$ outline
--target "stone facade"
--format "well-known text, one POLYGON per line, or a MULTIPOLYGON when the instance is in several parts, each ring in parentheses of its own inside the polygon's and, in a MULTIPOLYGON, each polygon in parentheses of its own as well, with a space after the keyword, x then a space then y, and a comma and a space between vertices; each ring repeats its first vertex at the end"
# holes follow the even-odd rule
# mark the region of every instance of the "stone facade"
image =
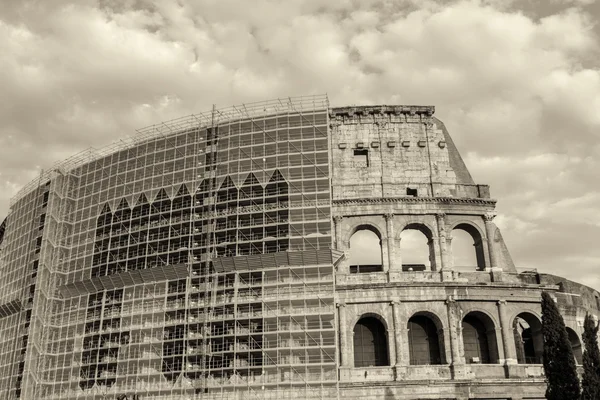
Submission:
POLYGON ((598 316, 598 292, 555 276, 517 272, 499 231, 493 222, 495 205, 487 186, 475 184, 442 123, 433 117, 433 107, 382 107, 338 108, 330 110, 331 131, 333 214, 336 249, 345 251, 346 257, 337 267, 337 293, 340 347, 340 390, 344 398, 435 399, 544 399, 545 386, 542 366, 539 362, 525 363, 519 359, 515 322, 518 315, 526 315, 533 321, 530 325, 536 360, 540 359, 543 346, 535 320, 541 321, 540 292, 547 289, 556 297, 568 327, 581 339, 583 318, 588 311, 598 316), (354 366, 353 330, 359 319, 373 315, 384 323, 390 362, 383 366, 354 366), (438 334, 441 361, 435 365, 414 365, 411 356, 408 322, 414 316, 427 316, 434 324, 438 334), (349 264, 350 239, 355 232, 362 229, 372 230, 380 238, 382 261, 381 271, 353 274, 349 264), (431 267, 423 271, 405 271, 403 267, 400 234, 406 229, 418 229, 428 238, 431 267), (489 363, 469 363, 465 355, 462 321, 468 314, 486 321, 489 363), (466 230, 472 237, 478 254, 478 266, 471 271, 455 271, 452 260, 452 232, 456 229, 466 230))

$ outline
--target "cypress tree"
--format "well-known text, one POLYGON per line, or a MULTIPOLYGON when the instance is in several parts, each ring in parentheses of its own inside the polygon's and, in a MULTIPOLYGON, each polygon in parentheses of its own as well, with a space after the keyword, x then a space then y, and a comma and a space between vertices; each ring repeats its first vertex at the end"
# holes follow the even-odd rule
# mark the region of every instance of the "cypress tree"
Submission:
POLYGON ((544 345, 543 358, 543 364, 547 383, 546 398, 549 400, 576 400, 580 398, 580 384, 577 374, 575 360, 563 319, 552 297, 546 292, 542 292, 542 332, 544 345))
POLYGON ((591 316, 587 314, 584 323, 583 341, 585 346, 583 356, 583 368, 582 393, 581 400, 595 400, 600 399, 600 350, 598 342, 598 337, 599 325, 595 324, 591 316))

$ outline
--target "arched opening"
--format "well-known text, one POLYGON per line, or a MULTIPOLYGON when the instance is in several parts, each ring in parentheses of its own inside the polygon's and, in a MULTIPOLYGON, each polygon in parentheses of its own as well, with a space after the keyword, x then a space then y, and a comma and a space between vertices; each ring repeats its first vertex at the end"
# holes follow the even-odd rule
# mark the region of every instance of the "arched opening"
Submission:
POLYGON ((499 363, 499 358, 495 325, 489 316, 481 312, 470 312, 464 317, 462 322, 463 334, 463 344, 466 363, 481 364, 499 363))
POLYGON ((485 261, 482 236, 478 230, 473 226, 469 224, 459 224, 452 230, 451 249, 452 247, 453 265, 454 269, 458 271, 462 271, 485 270, 485 261))
POLYGON ((435 259, 432 239, 432 235, 428 228, 423 225, 417 224, 410 224, 404 228, 400 235, 400 250, 402 258, 402 270, 406 272, 417 271, 432 270, 434 264, 433 260, 435 259))
POLYGON ((576 332, 570 328, 567 327, 566 330, 568 334, 569 342, 570 342, 574 357, 578 365, 583 365, 583 358, 582 345, 580 340, 576 332))
POLYGON ((542 364, 543 346, 543 340, 540 320, 533 314, 525 312, 518 315, 513 322, 513 327, 517 356, 518 364, 542 364))
POLYGON ((383 270, 382 263, 382 256, 381 235, 376 229, 368 225, 361 225, 356 230, 350 239, 350 254, 349 261, 351 273, 361 273, 378 272, 383 270))
POLYGON ((408 322, 409 356, 411 365, 423 365, 442 364, 442 358, 443 350, 441 346, 443 342, 443 335, 434 320, 427 315, 423 314, 418 314, 411 317, 408 322))
POLYGON ((355 367, 385 366, 389 365, 389 356, 386 331, 384 324, 377 318, 373 316, 368 316, 360 319, 356 324, 354 328, 354 363, 355 367))

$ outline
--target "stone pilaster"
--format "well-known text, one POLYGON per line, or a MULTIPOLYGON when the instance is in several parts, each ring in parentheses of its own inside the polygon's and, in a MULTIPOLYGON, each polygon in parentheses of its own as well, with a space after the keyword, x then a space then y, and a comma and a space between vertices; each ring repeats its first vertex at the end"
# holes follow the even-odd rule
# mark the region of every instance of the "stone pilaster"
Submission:
POLYGON ((338 303, 339 325, 340 347, 340 366, 345 367, 352 367, 352 363, 349 356, 348 335, 347 326, 346 303, 338 303))
POLYGON ((403 338, 403 330, 401 325, 402 323, 400 318, 399 301, 396 300, 391 302, 392 310, 393 317, 395 346, 396 350, 395 355, 395 360, 389 360, 397 366, 402 365, 407 365, 409 361, 405 360, 406 357, 403 353, 403 346, 402 342, 403 338))
POLYGON ((497 302, 499 318, 501 326, 502 335, 502 343, 504 352, 503 356, 506 364, 517 364, 516 350, 514 340, 513 330, 507 315, 506 304, 507 304, 506 300, 500 300, 497 302))
POLYGON ((394 227, 393 223, 394 215, 393 213, 388 213, 384 215, 386 223, 387 248, 388 264, 388 269, 390 272, 395 271, 401 271, 401 265, 396 265, 395 248, 395 242, 394 227))
POLYGON ((452 359, 450 364, 455 365, 462 365, 465 363, 464 359, 461 355, 460 348, 461 346, 459 342, 462 338, 460 336, 461 331, 459 328, 460 320, 458 306, 455 300, 450 296, 446 301, 448 318, 448 331, 451 349, 451 355, 452 359))
POLYGON ((493 271, 498 269, 499 265, 498 264, 497 255, 495 251, 494 245, 495 227, 492 221, 496 214, 488 213, 483 216, 484 220, 487 240, 488 251, 490 262, 489 268, 493 271))
POLYGON ((452 269, 448 261, 447 235, 446 232, 446 224, 445 219, 446 215, 443 213, 436 214, 436 218, 438 229, 439 242, 440 250, 440 258, 439 269, 440 271, 452 269))
POLYGON ((390 245, 389 244, 389 240, 387 237, 383 237, 380 241, 381 250, 381 254, 382 260, 381 258, 383 272, 387 273, 388 272, 389 272, 390 265, 389 260, 389 254, 388 250, 390 245))
MULTIPOLYGON (((504 342, 502 339, 503 335, 502 328, 500 327, 496 327, 493 331, 493 332, 495 336, 495 340, 496 346, 498 350, 497 351, 498 362, 503 362, 504 359, 505 361, 505 347, 504 342)), ((488 343, 492 343, 492 340, 491 342, 490 337, 488 334, 488 343)))
POLYGON ((342 227, 341 227, 343 219, 343 216, 337 215, 333 217, 334 224, 335 242, 335 248, 338 250, 345 250, 341 247, 343 247, 342 238, 342 227))
POLYGON ((397 358, 397 352, 395 340, 395 331, 392 327, 392 329, 387 328, 385 332, 386 336, 386 340, 388 344, 389 354, 388 354, 390 366, 394 366, 396 358, 397 358))

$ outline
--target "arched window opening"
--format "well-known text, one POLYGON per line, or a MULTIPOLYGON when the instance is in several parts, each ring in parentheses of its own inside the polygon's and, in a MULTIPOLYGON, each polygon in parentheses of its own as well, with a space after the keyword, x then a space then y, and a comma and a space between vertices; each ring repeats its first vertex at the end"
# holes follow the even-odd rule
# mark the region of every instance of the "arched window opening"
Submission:
POLYGON ((483 246, 483 241, 481 235, 477 229, 471 225, 467 224, 458 224, 452 231, 452 236, 451 243, 454 269, 458 271, 462 271, 485 270, 485 262, 483 246))
POLYGON ((543 346, 543 340, 541 328, 541 323, 537 317, 529 313, 521 313, 514 319, 513 326, 518 363, 521 364, 542 364, 543 346))
POLYGON ((566 330, 568 334, 569 342, 570 342, 574 357, 578 365, 583 365, 583 358, 582 345, 576 332, 571 329, 567 327, 566 330))
POLYGON ((355 367, 385 366, 389 365, 389 356, 386 333, 385 327, 381 321, 375 317, 364 317, 358 321, 354 328, 354 363, 355 367))
POLYGON ((492 320, 486 314, 479 312, 471 312, 465 316, 462 322, 464 351, 466 363, 483 364, 497 363, 499 359, 495 326, 492 320))
POLYGON ((443 343, 442 339, 438 333, 438 328, 432 319, 424 315, 415 315, 408 320, 409 349, 410 365, 423 365, 442 364, 442 359, 441 354, 440 343, 443 343))
POLYGON ((383 270, 382 263, 382 252, 381 239, 379 233, 373 228, 369 226, 360 226, 352 236, 350 240, 350 254, 349 261, 351 273, 361 273, 378 272, 383 270))
POLYGON ((426 227, 418 224, 410 224, 401 232, 400 239, 400 250, 402 258, 402 270, 406 272, 409 271, 417 271, 432 270, 432 260, 434 260, 434 252, 431 239, 432 235, 426 227))

